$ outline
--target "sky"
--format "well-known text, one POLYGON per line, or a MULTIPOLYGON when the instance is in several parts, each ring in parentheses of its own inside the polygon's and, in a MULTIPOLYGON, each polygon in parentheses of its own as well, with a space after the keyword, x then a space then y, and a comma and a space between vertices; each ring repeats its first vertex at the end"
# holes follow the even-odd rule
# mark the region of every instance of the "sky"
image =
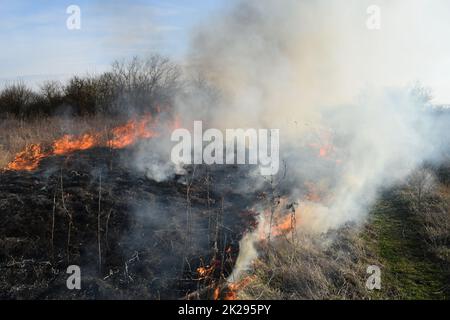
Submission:
MULTIPOLYGON (((21 0, 0 0, 0 42, 2 46, 0 53, 0 86, 16 81, 21 81, 34 87, 46 80, 64 80, 76 74, 93 74, 105 71, 114 60, 136 56, 144 56, 151 53, 159 53, 177 60, 182 60, 188 50, 193 29, 218 12, 232 1, 228 0, 42 0, 35 1, 21 0), (81 10, 81 30, 69 30, 65 24, 70 15, 66 11, 70 5, 77 5, 81 10)), ((450 20, 448 0, 415 0, 421 3, 419 12, 412 12, 412 6, 404 6, 407 2, 398 0, 391 2, 401 4, 400 10, 395 10, 395 15, 389 17, 389 11, 382 14, 387 26, 381 36, 389 35, 392 30, 400 30, 393 43, 379 49, 380 57, 386 55, 386 61, 397 61, 389 56, 399 54, 394 52, 401 43, 411 44, 403 60, 418 67, 404 68, 396 78, 402 80, 418 81, 432 89, 436 103, 450 104, 450 91, 448 85, 448 74, 450 74, 450 20), (398 12, 404 12, 404 16, 411 17, 411 24, 403 24, 402 19, 398 17, 398 12)), ((385 0, 374 0, 370 3, 381 3, 385 0)), ((360 15, 366 15, 363 9, 360 15)))
POLYGON ((75 74, 96 73, 105 71, 114 59, 129 58, 136 55, 140 56, 152 53, 159 53, 179 60, 184 55, 188 47, 190 30, 213 11, 219 10, 224 0, 127 0, 123 1, 77 0, 66 1, 46 0, 35 1, 17 0, 0 0, 0 41, 2 48, 0 52, 0 84, 19 80, 34 86, 41 81, 53 79, 63 80, 75 74), (66 11, 70 5, 77 5, 81 11, 81 30, 69 30, 65 24, 70 15, 66 11))

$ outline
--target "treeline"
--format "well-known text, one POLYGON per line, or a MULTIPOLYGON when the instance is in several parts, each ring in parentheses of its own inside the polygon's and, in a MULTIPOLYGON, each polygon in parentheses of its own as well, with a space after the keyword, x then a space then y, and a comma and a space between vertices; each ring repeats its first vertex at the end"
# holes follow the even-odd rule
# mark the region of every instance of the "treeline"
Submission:
POLYGON ((168 59, 158 55, 154 55, 144 59, 136 57, 127 61, 117 61, 112 64, 110 71, 94 76, 87 75, 82 77, 74 76, 65 83, 54 81, 44 82, 36 91, 21 83, 14 83, 4 86, 0 92, 0 118, 10 117, 12 116, 23 119, 35 118, 63 113, 78 116, 94 115, 100 113, 111 115, 123 114, 130 112, 154 111, 161 106, 168 106, 181 85, 181 72, 179 67, 168 59))

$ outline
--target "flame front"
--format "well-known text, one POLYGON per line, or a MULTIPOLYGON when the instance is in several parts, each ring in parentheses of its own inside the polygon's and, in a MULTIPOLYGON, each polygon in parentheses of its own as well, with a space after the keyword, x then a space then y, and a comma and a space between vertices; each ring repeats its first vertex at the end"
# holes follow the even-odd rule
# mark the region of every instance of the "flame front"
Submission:
POLYGON ((286 234, 294 230, 295 226, 294 218, 290 215, 285 215, 284 217, 280 218, 278 222, 273 227, 271 231, 271 235, 276 237, 279 236, 286 234))
POLYGON ((113 138, 108 141, 108 146, 115 149, 119 149, 124 148, 133 144, 140 139, 145 139, 152 138, 158 134, 150 128, 152 123, 152 119, 151 115, 147 115, 143 117, 145 118, 138 120, 140 121, 131 120, 123 126, 115 128, 112 131, 113 138))
POLYGON ((70 153, 76 151, 89 149, 97 145, 98 138, 89 134, 85 134, 80 137, 75 137, 71 135, 65 135, 61 138, 57 140, 53 143, 53 155, 62 155, 70 153))
POLYGON ((25 150, 19 153, 15 156, 15 160, 8 164, 6 168, 8 170, 24 170, 31 171, 36 169, 42 159, 48 156, 48 153, 44 152, 43 148, 41 144, 31 144, 26 147, 25 150))
POLYGON ((29 145, 22 151, 16 155, 14 160, 7 165, 5 169, 16 171, 32 171, 37 169, 42 159, 54 155, 64 155, 82 150, 86 150, 95 147, 105 146, 104 140, 107 146, 114 149, 121 149, 132 145, 142 139, 148 139, 157 136, 158 134, 153 127, 155 127, 155 122, 152 116, 148 114, 139 119, 129 120, 125 125, 114 128, 107 136, 113 136, 109 140, 105 138, 105 133, 84 134, 80 136, 66 135, 54 141, 48 151, 45 151, 42 144, 33 144, 29 145))

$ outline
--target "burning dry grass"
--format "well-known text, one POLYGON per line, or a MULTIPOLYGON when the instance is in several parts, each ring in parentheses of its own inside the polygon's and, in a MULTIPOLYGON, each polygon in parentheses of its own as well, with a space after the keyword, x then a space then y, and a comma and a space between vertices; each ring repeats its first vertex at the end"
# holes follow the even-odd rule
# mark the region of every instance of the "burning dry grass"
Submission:
MULTIPOLYGON (((284 209, 276 212, 269 228, 273 241, 259 243, 261 254, 256 262, 252 275, 223 289, 215 286, 214 295, 221 299, 360 299, 371 298, 371 293, 364 287, 367 278, 366 269, 368 265, 383 265, 376 251, 368 245, 361 233, 354 228, 346 227, 333 234, 321 239, 299 232, 295 232, 297 224, 302 222, 301 210, 295 210, 295 206, 280 200, 279 207, 284 209)), ((144 117, 142 121, 135 122, 97 116, 69 120, 56 117, 26 122, 14 119, 2 120, 0 128, 0 168, 6 167, 19 153, 43 155, 64 155, 69 152, 89 149, 95 146, 100 146, 119 149, 129 145, 137 138, 148 138, 154 135, 150 122, 144 117)), ((420 226, 421 237, 420 241, 426 241, 431 252, 444 261, 449 261, 450 217, 450 190, 448 185, 435 183, 435 178, 426 170, 417 172, 403 190, 403 199, 408 205, 410 212, 415 214, 416 219, 413 228, 420 226)), ((215 270, 211 265, 203 265, 194 270, 198 277, 197 281, 211 278, 215 270)), ((322 196, 318 186, 306 184, 309 190, 306 200, 313 202, 320 200, 322 196)), ((52 199, 50 193, 47 211, 51 213, 52 199)), ((398 290, 395 289, 386 294, 396 298, 398 290)), ((4 238, 3 243, 12 240, 17 245, 21 244, 12 238, 4 238)), ((64 183, 70 184, 72 179, 64 183)), ((392 286, 389 282, 386 287, 392 286)), ((392 270, 387 270, 395 275, 392 270)))
POLYGON ((131 144, 139 138, 148 138, 154 134, 150 129, 151 116, 143 117, 138 121, 129 121, 119 118, 97 116, 66 119, 59 117, 52 117, 25 121, 12 118, 1 121, 0 132, 0 168, 8 168, 14 170, 30 170, 35 169, 41 159, 51 155, 63 155, 71 152, 104 145, 113 148, 122 148, 131 144))
POLYGON ((0 120, 0 168, 6 167, 15 157, 19 153, 35 145, 52 145, 55 141, 64 137, 76 136, 101 131, 107 131, 121 123, 121 119, 99 116, 93 116, 91 117, 81 117, 74 119, 70 119, 59 117, 49 117, 33 120, 27 120, 27 121, 11 118, 0 120))

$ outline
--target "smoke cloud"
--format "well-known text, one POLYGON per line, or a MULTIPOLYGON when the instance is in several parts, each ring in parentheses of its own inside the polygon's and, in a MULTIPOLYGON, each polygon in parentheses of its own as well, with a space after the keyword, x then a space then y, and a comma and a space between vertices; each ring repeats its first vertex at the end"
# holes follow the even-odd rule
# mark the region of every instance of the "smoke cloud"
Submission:
POLYGON ((426 81, 440 66, 442 54, 428 50, 435 39, 444 39, 446 22, 440 13, 449 9, 450 5, 443 1, 435 1, 431 7, 423 1, 300 1, 235 1, 196 30, 188 63, 191 72, 202 76, 219 94, 220 98, 207 108, 198 91, 194 100, 184 100, 177 105, 186 120, 208 120, 213 128, 280 128, 281 157, 286 163, 288 175, 284 184, 291 197, 299 200, 299 213, 305 226, 321 233, 347 222, 361 220, 380 189, 400 180, 436 151, 431 142, 438 134, 433 129, 430 115, 425 110, 427 102, 414 85, 416 81, 426 81), (325 186, 330 196, 322 201, 311 203, 304 199, 305 181, 325 186), (381 11, 381 30, 369 30, 366 25, 368 6, 377 4, 381 11), (312 146, 321 150, 315 153, 312 146))
MULTIPOLYGON (((444 44, 450 23, 443 13, 450 9, 448 1, 396 0, 392 1, 330 0, 307 1, 246 0, 232 2, 222 11, 197 27, 192 37, 192 46, 186 61, 187 69, 193 77, 204 79, 193 84, 189 94, 178 97, 176 107, 185 124, 192 124, 194 120, 200 120, 214 128, 269 128, 280 129, 280 155, 286 168, 278 186, 293 201, 297 202, 296 214, 298 227, 307 232, 322 233, 338 228, 347 222, 362 222, 380 190, 402 180, 423 162, 438 155, 437 147, 445 135, 442 120, 433 115, 427 93, 414 84, 418 82, 435 86, 440 99, 445 99, 442 88, 442 70, 449 70, 450 45, 444 44), (378 5, 381 11, 381 30, 369 30, 365 24, 368 18, 367 9, 370 5, 378 5), (315 199, 308 197, 311 183, 318 190, 315 199)), ((241 244, 242 249, 233 278, 238 276, 256 253, 253 244, 259 238, 255 234, 244 237, 241 244)))

